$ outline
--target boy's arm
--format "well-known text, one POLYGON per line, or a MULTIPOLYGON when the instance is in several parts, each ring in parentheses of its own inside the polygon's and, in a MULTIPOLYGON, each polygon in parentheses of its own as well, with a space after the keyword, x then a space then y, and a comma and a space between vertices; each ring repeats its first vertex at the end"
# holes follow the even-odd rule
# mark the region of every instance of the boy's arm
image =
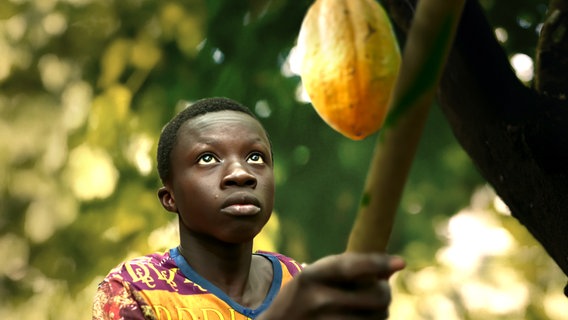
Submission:
POLYGON ((152 320, 157 318, 153 310, 136 291, 131 288, 129 284, 119 279, 106 278, 99 286, 94 299, 92 320, 121 320, 125 319, 140 320, 152 320))
POLYGON ((388 309, 391 299, 390 288, 388 280, 393 273, 404 268, 404 261, 400 258, 379 254, 344 253, 337 255, 325 257, 308 266, 283 288, 270 307, 257 319, 262 320, 331 318, 345 316, 356 319, 358 315, 363 319, 386 319, 388 315, 388 309))

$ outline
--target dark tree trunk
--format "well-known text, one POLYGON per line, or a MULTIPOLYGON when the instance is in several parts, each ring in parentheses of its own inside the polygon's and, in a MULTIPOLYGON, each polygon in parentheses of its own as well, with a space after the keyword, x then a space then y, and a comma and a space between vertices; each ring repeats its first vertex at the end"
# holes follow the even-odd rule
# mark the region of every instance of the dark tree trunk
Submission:
MULTIPOLYGON (((506 54, 496 39, 480 5, 477 0, 467 0, 453 47, 442 78, 438 95, 439 103, 458 141, 471 158, 484 178, 488 181, 511 210, 513 216, 520 221, 541 244, 563 271, 568 276, 568 103, 566 97, 568 90, 568 0, 552 0, 549 6, 549 14, 541 33, 537 51, 537 71, 534 88, 528 87, 518 80, 510 65, 506 54)), ((408 27, 412 13, 413 1, 387 0, 386 8, 404 34, 408 27)))

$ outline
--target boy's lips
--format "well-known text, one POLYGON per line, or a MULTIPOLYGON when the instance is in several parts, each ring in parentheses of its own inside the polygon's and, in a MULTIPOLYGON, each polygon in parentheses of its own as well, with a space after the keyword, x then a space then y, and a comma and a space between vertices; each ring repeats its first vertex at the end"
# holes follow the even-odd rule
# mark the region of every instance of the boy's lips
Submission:
POLYGON ((223 208, 221 212, 229 215, 240 216, 252 216, 258 214, 260 211, 260 207, 250 204, 242 205, 238 204, 234 204, 223 208))
POLYGON ((260 203, 257 198, 251 195, 247 194, 239 194, 241 193, 229 196, 222 205, 221 212, 226 214, 238 216, 250 216, 258 214, 261 210, 260 203))

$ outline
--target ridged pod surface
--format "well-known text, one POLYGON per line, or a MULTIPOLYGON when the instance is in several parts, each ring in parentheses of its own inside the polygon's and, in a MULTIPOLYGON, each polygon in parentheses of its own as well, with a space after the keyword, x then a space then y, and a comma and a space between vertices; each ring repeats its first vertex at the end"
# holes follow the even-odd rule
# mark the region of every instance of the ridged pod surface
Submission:
POLYGON ((316 111, 328 125, 348 138, 355 140, 363 139, 381 128, 388 112, 389 100, 401 63, 400 51, 389 19, 384 10, 375 0, 316 0, 309 9, 304 18, 298 38, 298 45, 301 61, 301 74, 302 83, 316 111))

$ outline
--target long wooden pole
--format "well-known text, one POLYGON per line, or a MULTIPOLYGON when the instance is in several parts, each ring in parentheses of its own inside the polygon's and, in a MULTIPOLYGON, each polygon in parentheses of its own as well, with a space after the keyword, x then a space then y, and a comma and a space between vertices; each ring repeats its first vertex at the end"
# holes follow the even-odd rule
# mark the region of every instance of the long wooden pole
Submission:
POLYGON ((360 206, 347 245, 347 251, 364 252, 385 252, 388 243, 399 204, 429 110, 435 97, 435 93, 454 37, 465 0, 419 0, 404 49, 401 66, 390 104, 390 113, 384 128, 378 138, 368 173, 360 206))

